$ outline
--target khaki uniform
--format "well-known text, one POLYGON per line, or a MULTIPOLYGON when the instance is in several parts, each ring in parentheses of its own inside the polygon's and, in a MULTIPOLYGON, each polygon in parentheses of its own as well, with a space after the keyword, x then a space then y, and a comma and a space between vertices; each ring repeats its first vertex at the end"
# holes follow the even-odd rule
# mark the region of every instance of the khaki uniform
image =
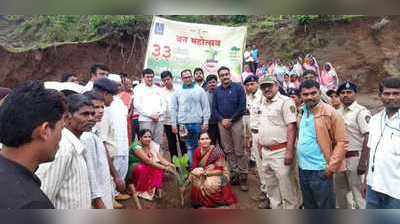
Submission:
POLYGON ((267 187, 268 194, 270 198, 272 208, 278 208, 293 209, 298 208, 298 204, 297 185, 294 176, 294 166, 285 166, 284 163, 286 148, 274 150, 270 150, 269 147, 287 142, 287 128, 290 123, 295 123, 297 114, 294 102, 289 98, 278 93, 269 103, 264 98, 261 104, 260 124, 259 129, 259 137, 258 142, 262 147, 261 175, 265 180, 267 187))
POLYGON ((261 113, 261 100, 264 98, 260 89, 258 89, 256 93, 251 95, 247 95, 246 98, 247 106, 250 113, 249 118, 249 123, 248 127, 250 135, 252 141, 251 150, 251 157, 256 163, 257 172, 260 179, 260 188, 261 192, 267 195, 267 189, 265 181, 266 178, 263 176, 263 172, 261 170, 261 161, 257 146, 259 131, 260 122, 259 118, 261 113))
MULTIPOLYGON (((248 115, 244 116, 245 124, 245 128, 246 144, 247 146, 249 141, 254 142, 254 135, 258 135, 258 131, 259 121, 258 117, 260 112, 259 107, 261 100, 262 96, 262 92, 258 89, 254 94, 246 94, 246 107, 249 113, 248 115)), ((256 144, 252 144, 251 149, 251 155, 250 157, 254 162, 256 159, 254 147, 256 149, 258 148, 254 145, 256 144)))
POLYGON ((354 155, 350 157, 347 155, 346 162, 346 170, 347 171, 335 174, 335 184, 337 203, 340 208, 353 208, 360 209, 365 208, 365 200, 361 195, 362 176, 357 175, 357 169, 361 154, 364 139, 364 135, 368 133, 368 125, 371 114, 368 109, 356 102, 355 102, 347 108, 343 107, 337 110, 343 117, 345 122, 349 143, 348 151, 354 155), (354 152, 359 153, 356 156, 354 152))

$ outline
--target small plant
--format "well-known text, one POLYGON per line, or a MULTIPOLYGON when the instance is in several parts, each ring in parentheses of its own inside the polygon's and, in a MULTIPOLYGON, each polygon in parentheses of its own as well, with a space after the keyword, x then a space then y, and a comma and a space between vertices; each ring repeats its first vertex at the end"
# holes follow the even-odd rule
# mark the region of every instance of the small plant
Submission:
POLYGON ((189 158, 188 154, 184 154, 184 155, 180 157, 175 156, 174 155, 172 160, 174 165, 178 168, 178 177, 177 175, 178 183, 179 187, 185 187, 183 186, 187 185, 187 181, 189 176, 189 170, 188 172, 189 164, 189 158))
POLYGON ((174 174, 176 175, 178 184, 181 202, 181 207, 185 206, 184 205, 184 193, 186 189, 186 187, 189 183, 189 174, 190 174, 188 170, 189 168, 189 158, 188 154, 184 154, 183 156, 178 156, 180 157, 175 156, 174 155, 172 160, 174 165, 178 168, 178 172, 174 174))

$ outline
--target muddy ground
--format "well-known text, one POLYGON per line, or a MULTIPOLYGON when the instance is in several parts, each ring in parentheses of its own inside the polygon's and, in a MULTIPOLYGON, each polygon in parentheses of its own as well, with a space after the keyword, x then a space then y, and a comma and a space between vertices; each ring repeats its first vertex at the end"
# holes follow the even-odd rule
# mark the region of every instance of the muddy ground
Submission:
MULTIPOLYGON (((180 202, 180 198, 178 190, 176 181, 173 175, 167 175, 165 179, 164 194, 161 200, 156 200, 153 202, 151 202, 141 199, 140 202, 144 210, 145 209, 159 209, 176 208, 174 209, 182 208, 189 209, 191 208, 190 201, 190 189, 186 189, 185 200, 185 205, 181 208, 180 202)), ((250 170, 248 178, 249 188, 249 192, 244 192, 240 191, 239 186, 233 186, 233 190, 238 198, 238 203, 236 208, 241 209, 257 209, 258 203, 255 199, 259 195, 260 191, 258 187, 259 183, 255 168, 250 170)), ((377 112, 381 109, 381 103, 378 96, 375 94, 358 94, 358 102, 361 104, 366 106, 373 114, 377 112)), ((123 202, 127 209, 137 209, 132 199, 123 202)), ((166 140, 164 139, 163 149, 166 150, 166 140)))

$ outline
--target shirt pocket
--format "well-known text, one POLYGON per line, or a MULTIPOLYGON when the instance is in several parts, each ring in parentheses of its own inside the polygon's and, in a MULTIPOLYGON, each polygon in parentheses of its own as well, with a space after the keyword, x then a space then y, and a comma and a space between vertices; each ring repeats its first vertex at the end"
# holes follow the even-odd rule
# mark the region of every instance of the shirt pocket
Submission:
POLYGON ((284 125, 282 123, 281 111, 277 110, 271 110, 266 114, 267 118, 272 125, 276 126, 280 126, 284 125))
POLYGON ((395 131, 397 132, 392 132, 390 135, 391 149, 391 153, 399 159, 400 159, 400 131, 395 131))

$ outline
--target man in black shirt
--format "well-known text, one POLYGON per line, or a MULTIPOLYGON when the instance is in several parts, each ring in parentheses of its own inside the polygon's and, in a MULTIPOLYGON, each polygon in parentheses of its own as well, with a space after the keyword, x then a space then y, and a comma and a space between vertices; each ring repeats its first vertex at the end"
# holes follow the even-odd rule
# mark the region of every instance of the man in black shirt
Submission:
POLYGON ((46 90, 42 82, 34 81, 30 81, 13 90, 5 100, 0 107, 0 142, 4 144, 0 154, 0 209, 49 209, 54 207, 47 197, 40 189, 41 181, 33 174, 40 163, 52 161, 57 151, 59 142, 61 138, 61 131, 64 126, 64 119, 67 109, 64 97, 55 90, 46 90))

